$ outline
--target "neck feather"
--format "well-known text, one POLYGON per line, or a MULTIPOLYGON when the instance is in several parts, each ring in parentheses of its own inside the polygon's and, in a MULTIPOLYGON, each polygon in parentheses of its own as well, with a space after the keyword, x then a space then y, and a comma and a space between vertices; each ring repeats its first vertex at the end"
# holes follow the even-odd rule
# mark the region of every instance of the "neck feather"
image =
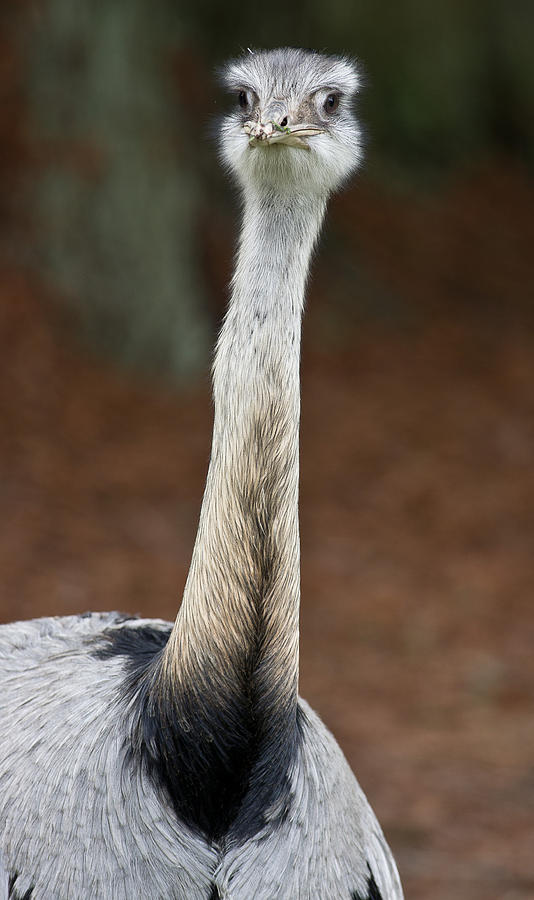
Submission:
POLYGON ((300 590, 298 508, 298 440, 300 409, 299 374, 301 317, 310 258, 324 215, 325 202, 316 198, 292 198, 290 208, 273 194, 245 194, 244 220, 229 307, 218 342, 214 366, 215 416, 211 457, 193 557, 181 607, 163 661, 163 672, 183 688, 204 683, 225 701, 228 693, 254 694, 254 703, 296 709, 298 672, 298 615, 300 590))

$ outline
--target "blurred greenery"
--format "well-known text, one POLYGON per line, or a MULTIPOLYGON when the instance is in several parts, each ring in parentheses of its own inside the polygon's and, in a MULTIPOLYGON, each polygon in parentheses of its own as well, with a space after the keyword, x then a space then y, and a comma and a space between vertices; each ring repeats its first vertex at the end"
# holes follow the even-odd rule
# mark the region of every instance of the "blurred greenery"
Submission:
POLYGON ((65 295, 71 297, 96 345, 127 362, 165 371, 180 379, 204 364, 211 334, 199 236, 203 222, 220 200, 213 148, 202 132, 211 115, 219 109, 217 92, 210 79, 215 66, 248 47, 295 45, 354 55, 363 60, 365 83, 360 109, 369 134, 368 170, 375 179, 427 186, 440 174, 493 157, 513 158, 530 167, 534 159, 534 61, 534 5, 531 0, 379 0, 375 2, 276 0, 252 12, 233 0, 220 4, 207 0, 185 5, 165 0, 149 5, 139 0, 71 3, 67 0, 41 0, 38 17, 30 15, 34 4, 24 6, 31 33, 25 83, 32 139, 42 158, 36 178, 34 205, 41 260, 65 295))
POLYGON ((36 185, 37 226, 44 262, 58 285, 76 303, 87 333, 101 350, 111 352, 120 360, 184 377, 204 362, 209 334, 207 326, 195 222, 200 189, 193 161, 187 159, 187 144, 180 140, 185 124, 170 75, 171 52, 181 45, 180 19, 172 3, 160 3, 147 19, 146 5, 140 0, 118 0, 105 4, 73 4, 66 0, 49 0, 45 19, 34 34, 29 83, 32 122, 41 147, 49 148, 36 185))

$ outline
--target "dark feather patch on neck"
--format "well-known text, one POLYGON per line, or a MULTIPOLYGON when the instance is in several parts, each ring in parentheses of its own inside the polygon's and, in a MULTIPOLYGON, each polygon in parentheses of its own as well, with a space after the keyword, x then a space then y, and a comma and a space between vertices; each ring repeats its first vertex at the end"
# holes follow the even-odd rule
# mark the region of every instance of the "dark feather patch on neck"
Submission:
MULTIPOLYGON (((246 694, 238 689, 219 700, 220 692, 206 680, 182 693, 163 689, 158 679, 161 654, 171 631, 148 626, 110 629, 94 652, 101 660, 118 655, 127 657, 128 672, 123 687, 123 697, 132 703, 133 714, 128 757, 131 764, 144 766, 152 781, 169 800, 178 818, 216 844, 229 832, 240 840, 258 832, 268 818, 273 826, 287 817, 291 802, 289 775, 299 742, 298 711, 282 704, 275 715, 265 721, 253 687, 246 694)), ((250 672, 243 671, 243 685, 250 677, 250 672)))

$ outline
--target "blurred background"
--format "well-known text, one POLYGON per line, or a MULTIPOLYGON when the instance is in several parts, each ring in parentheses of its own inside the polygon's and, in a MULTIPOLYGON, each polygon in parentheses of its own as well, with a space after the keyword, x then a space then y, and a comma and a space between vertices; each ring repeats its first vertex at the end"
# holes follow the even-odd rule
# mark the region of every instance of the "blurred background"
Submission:
POLYGON ((213 341, 225 306, 238 218, 237 198, 219 168, 213 135, 217 116, 226 108, 213 75, 217 65, 248 47, 295 45, 357 55, 367 76, 359 108, 368 135, 365 170, 332 205, 314 270, 304 331, 301 504, 303 601, 301 690, 335 733, 386 829, 410 900, 526 900, 534 896, 534 608, 531 602, 534 580, 534 7, 529 0, 406 0, 366 3, 273 0, 253 13, 238 2, 177 2, 22 0, 2 6, 0 42, 0 619, 113 608, 173 619, 186 577, 209 454, 211 419, 209 368, 213 341))

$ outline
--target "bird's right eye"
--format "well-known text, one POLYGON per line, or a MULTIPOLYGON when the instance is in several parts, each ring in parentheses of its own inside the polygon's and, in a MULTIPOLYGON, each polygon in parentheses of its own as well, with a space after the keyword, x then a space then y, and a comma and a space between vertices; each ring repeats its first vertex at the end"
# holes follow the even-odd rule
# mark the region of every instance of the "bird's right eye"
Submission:
POLYGON ((239 105, 242 109, 247 109, 249 105, 248 95, 245 90, 241 90, 238 95, 238 99, 239 105))
POLYGON ((333 113, 338 109, 340 100, 340 94, 336 92, 331 92, 326 98, 324 104, 324 108, 327 113, 333 113))

